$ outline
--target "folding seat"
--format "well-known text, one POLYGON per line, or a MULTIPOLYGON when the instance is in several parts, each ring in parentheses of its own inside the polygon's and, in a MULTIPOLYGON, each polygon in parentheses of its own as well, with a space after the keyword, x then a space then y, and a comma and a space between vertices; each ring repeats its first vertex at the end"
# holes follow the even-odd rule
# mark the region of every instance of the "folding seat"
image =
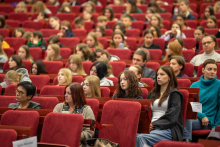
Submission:
POLYGON ((132 18, 134 18, 138 21, 145 21, 145 13, 144 12, 142 13, 133 13, 129 14, 134 17, 132 18))
POLYGON ((162 19, 165 20, 171 20, 172 16, 172 14, 168 12, 166 13, 159 13, 162 19))
POLYGON ((115 18, 116 18, 120 20, 122 13, 115 13, 115 18))
POLYGON ((194 12, 197 12, 197 5, 194 3, 190 3, 189 5, 190 9, 194 12))
POLYGON ((182 87, 187 88, 185 87, 189 88, 191 85, 191 81, 188 79, 177 79, 178 85, 178 87, 184 88, 182 87))
MULTIPOLYGON (((76 82, 81 84, 83 81, 83 77, 79 75, 76 75, 72 76, 72 82, 76 82)), ((58 76, 56 76, 53 81, 53 85, 58 85, 58 76)))
POLYGON ((42 32, 44 38, 45 37, 50 37, 52 35, 57 35, 60 31, 59 30, 49 29, 41 29, 38 31, 42 32))
POLYGON ((17 111, 11 110, 7 110, 9 111, 4 112, 1 118, 1 125, 17 126, 26 127, 31 127, 32 131, 32 136, 36 136, 37 130, 39 119, 39 113, 36 111, 23 111, 15 110, 17 111))
POLYGON ((0 94, 2 91, 2 86, 0 84, 0 94))
POLYGON ((28 20, 28 13, 16 13, 12 12, 8 15, 8 19, 17 20, 22 22, 26 20, 28 20))
POLYGON ((185 34, 186 38, 194 38, 194 33, 195 29, 182 29, 182 32, 185 34))
MULTIPOLYGON (((188 29, 190 30, 195 29, 197 26, 197 21, 195 20, 188 20, 186 21, 187 25, 188 26, 192 29, 188 29)), ((194 36, 193 35, 193 37, 194 37, 194 36)))
POLYGON ((35 29, 25 28, 24 27, 25 32, 28 31, 32 32, 36 30, 35 29))
POLYGON ((138 29, 127 29, 126 32, 126 36, 129 37, 140 37, 140 30, 138 29))
POLYGON ((191 49, 195 47, 196 47, 196 40, 193 38, 185 38, 183 39, 184 43, 184 47, 187 49, 191 49), (189 42, 190 42, 190 43, 189 44, 189 42))
POLYGON ((151 78, 141 78, 141 82, 145 83, 146 84, 150 87, 154 87, 154 80, 151 78))
POLYGON ((204 147, 202 144, 198 143, 191 143, 183 142, 171 141, 161 140, 163 141, 159 141, 156 145, 155 143, 154 147, 178 147, 176 146, 181 147, 204 147))
POLYGON ((106 77, 107 79, 112 80, 114 85, 116 86, 118 83, 118 77, 106 77))
POLYGON ((148 95, 148 90, 145 88, 141 88, 142 92, 142 95, 143 99, 146 99, 148 95))
POLYGON ((131 58, 131 50, 127 49, 121 49, 112 48, 105 50, 108 51, 110 54, 118 56, 121 60, 130 60, 131 58))
POLYGON ((151 60, 161 60, 162 56, 162 50, 160 49, 148 49, 148 50, 150 53, 151 60))
POLYGON ((36 22, 34 21, 27 20, 23 22, 22 25, 23 28, 27 28, 32 29, 39 30, 44 28, 44 23, 45 22, 41 21, 36 22))
POLYGON ((132 26, 131 24, 132 27, 140 30, 141 31, 143 31, 144 27, 144 22, 142 21, 132 21, 132 26))
POLYGON ((160 66, 161 65, 157 62, 147 62, 145 65, 145 67, 153 69, 155 72, 155 74, 157 70, 160 66))
POLYGON ((50 5, 46 5, 46 6, 52 13, 52 15, 56 15, 58 11, 58 6, 50 5))
POLYGON ((173 5, 171 4, 167 4, 169 5, 160 5, 160 7, 166 9, 166 11, 172 13, 173 9, 173 5))
POLYGON ((31 12, 31 10, 33 6, 33 4, 26 4, 27 10, 27 12, 31 12))
POLYGON ((198 19, 198 13, 194 12, 191 12, 192 15, 197 19, 198 19))
POLYGON ((11 129, 0 129, 0 138, 1 146, 4 147, 13 147, 13 146, 12 142, 17 140, 17 134, 15 130, 11 129))
MULTIPOLYGON (((129 47, 128 47, 131 51, 135 51, 136 49, 136 45, 137 41, 136 38, 126 38, 125 40, 127 44, 129 47)), ((129 58, 129 60, 130 60, 130 59, 129 58)))
POLYGON ((72 29, 72 31, 75 35, 77 37, 86 37, 87 33, 87 30, 86 30, 72 29))
POLYGON ((133 147, 135 146, 136 136, 138 125, 141 108, 141 107, 140 103, 136 102, 124 101, 120 101, 110 100, 105 103, 103 109, 101 119, 101 124, 111 124, 114 126, 112 127, 106 127, 102 128, 99 132, 98 138, 104 138, 116 143, 120 143, 119 144, 120 147, 133 147))
POLYGON ((20 21, 16 20, 10 20, 6 19, 5 21, 7 22, 5 23, 11 27, 15 28, 20 27, 20 21))
POLYGON ((0 97, 0 107, 4 107, 7 108, 8 107, 10 103, 17 103, 15 94, 14 96, 4 96, 4 95, 0 97))
POLYGON ((117 61, 117 63, 115 60, 114 62, 110 62, 110 63, 112 67, 112 71, 114 76, 117 77, 119 76, 121 72, 123 72, 126 67, 126 66, 125 62, 121 61, 117 61))
MULTIPOLYGON (((187 90, 183 89, 179 89, 179 93, 180 91, 183 95, 182 106, 182 112, 183 126, 183 132, 184 130, 185 123, 187 108, 189 96, 189 92, 187 90)), ((189 79, 185 79, 183 80, 187 80, 189 79)), ((179 84, 179 81, 178 82, 179 84)))
POLYGON ((123 14, 121 13, 125 10, 125 6, 123 5, 108 5, 113 8, 115 14, 116 13, 120 13, 123 14))
POLYGON ((200 26, 204 27, 205 29, 207 26, 207 20, 203 20, 200 22, 200 26))
POLYGON ((8 37, 9 37, 10 30, 9 29, 5 29, 1 28, 0 30, 0 34, 3 38, 8 37))
POLYGON ((105 29, 105 36, 112 36, 113 32, 113 30, 111 29, 105 29))
POLYGON ((191 60, 195 55, 195 51, 193 50, 187 49, 189 50, 182 50, 182 53, 184 57, 185 57, 188 62, 192 61, 191 60))
POLYGON ((215 13, 215 15, 218 21, 220 18, 220 13, 218 12, 219 13, 215 13))
POLYGON ((80 43, 80 39, 76 37, 66 38, 67 37, 64 37, 60 38, 60 43, 61 43, 67 47, 74 47, 78 44, 80 43))
POLYGON ((15 91, 16 87, 17 89, 17 85, 11 84, 9 85, 5 88, 5 93, 3 94, 11 95, 15 95, 16 94, 15 91))
POLYGON ((214 35, 220 30, 218 28, 214 29, 209 28, 205 28, 205 32, 209 34, 210 35, 214 35))
POLYGON ((4 51, 8 57, 9 57, 14 54, 14 49, 12 48, 6 48, 8 49, 4 49, 4 51))
POLYGON ((118 22, 116 21, 108 21, 107 24, 108 27, 109 25, 110 29, 113 29, 115 24, 118 22))
POLYGON ((96 121, 97 119, 99 108, 99 101, 96 99, 92 99, 88 98, 90 99, 86 99, 87 105, 89 105, 93 111, 93 112, 95 116, 96 121))
POLYGON ((145 13, 147 9, 148 5, 144 4, 140 5, 137 5, 138 8, 142 10, 143 13, 145 13))
POLYGON ((200 8, 200 14, 199 12, 200 16, 203 12, 204 14, 204 11, 207 5, 208 6, 209 5, 214 6, 214 3, 201 3, 200 8))
POLYGON ((170 21, 166 20, 163 20, 162 22, 164 26, 165 29, 170 30, 170 21))
POLYGON ((95 5, 95 9, 97 13, 102 13, 103 7, 104 6, 101 6, 95 5))
POLYGON ((25 44, 26 40, 25 39, 21 37, 22 38, 11 37, 8 37, 4 38, 4 42, 5 40, 10 46, 11 47, 15 50, 16 53, 17 51, 20 47, 21 46, 25 44))
POLYGON ((12 12, 14 12, 14 7, 10 5, 0 5, 0 12, 6 12, 4 13, 8 14, 12 12))
POLYGON ((43 87, 40 92, 40 96, 47 95, 60 96, 64 96, 65 88, 67 86, 57 86, 51 85, 47 85, 43 87))
POLYGON ((109 97, 110 95, 110 89, 107 87, 100 87, 101 93, 101 97, 109 97))
POLYGON ((53 110, 55 106, 59 103, 59 101, 57 97, 33 97, 32 100, 33 101, 38 103, 41 104, 42 109, 52 109, 53 110))
POLYGON ((188 62, 189 63, 185 63, 185 67, 182 73, 185 74, 190 77, 193 77, 193 72, 194 68, 193 64, 188 62))
POLYGON ((38 47, 34 48, 29 48, 30 52, 31 55, 34 61, 40 60, 42 56, 42 49, 38 47))
MULTIPOLYGON (((28 71, 28 73, 30 73, 32 64, 30 61, 31 60, 22 60, 23 63, 25 67, 28 71)), ((6 62, 5 63, 3 67, 3 72, 4 72, 9 69, 9 66, 8 61, 6 62)))
POLYGON ((55 15, 61 20, 59 21, 68 20, 74 20, 76 16, 76 14, 74 13, 59 13, 55 15))
POLYGON ((71 52, 72 52, 70 48, 60 48, 60 54, 63 60, 64 59, 68 59, 71 54, 71 52))
MULTIPOLYGON (((37 19, 37 17, 39 13, 35 13, 31 14, 31 20, 37 19)), ((48 18, 52 16, 52 14, 47 14, 48 18)))
POLYGON ((47 75, 34 75, 30 74, 29 77, 34 85, 36 86, 38 94, 39 92, 40 94, 40 90, 45 86, 48 85, 50 81, 50 77, 47 75))
MULTIPOLYGON (((84 22, 85 31, 86 29, 88 33, 91 29, 93 29, 94 24, 91 22, 84 22)), ((72 28, 76 28, 74 26, 74 22, 71 24, 72 28)), ((96 19, 97 21, 97 18, 96 19)), ((93 18, 93 20, 94 20, 94 19, 93 18)))
POLYGON ((58 144, 63 145, 67 145, 71 147, 75 147, 79 146, 82 129, 84 121, 84 119, 82 115, 80 114, 72 114, 54 113, 49 113, 45 118, 42 131, 41 138, 40 142, 45 143, 58 144), (64 122, 65 120, 65 124, 64 122))
POLYGON ((82 6, 76 5, 75 6, 71 6, 72 10, 72 13, 80 13, 81 7, 82 6))
POLYGON ((63 69, 63 63, 60 61, 43 61, 45 64, 47 70, 49 74, 58 74, 58 72, 62 67, 63 69))

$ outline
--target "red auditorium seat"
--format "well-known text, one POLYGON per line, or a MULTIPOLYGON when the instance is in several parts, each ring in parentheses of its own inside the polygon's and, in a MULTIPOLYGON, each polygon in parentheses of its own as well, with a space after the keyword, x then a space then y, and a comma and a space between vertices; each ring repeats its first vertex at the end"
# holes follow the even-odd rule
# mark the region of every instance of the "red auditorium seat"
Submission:
POLYGON ((41 29, 38 31, 41 31, 44 37, 50 37, 52 35, 57 35, 60 31, 59 30, 49 29, 41 29))
POLYGON ((166 11, 172 13, 173 9, 173 5, 171 4, 167 4, 169 5, 160 5, 160 7, 166 9, 166 11))
POLYGON ((115 24, 118 22, 116 21, 108 21, 107 24, 108 27, 109 25, 110 29, 113 29, 115 24))
POLYGON ((101 91, 101 97, 109 97, 110 95, 110 89, 107 87, 100 87, 101 91))
POLYGON ((204 147, 202 144, 198 143, 191 143, 183 142, 171 141, 167 141, 163 140, 154 145, 154 147, 204 147))
POLYGON ((51 11, 52 15, 56 15, 58 11, 58 6, 50 5, 46 5, 47 8, 51 11))
MULTIPOLYGON (((25 67, 28 71, 28 73, 30 73, 32 65, 32 63, 28 60, 22 60, 23 63, 25 67)), ((3 67, 3 72, 4 72, 9 69, 9 66, 8 61, 6 62, 5 63, 3 67)))
POLYGON ((118 83, 118 77, 106 77, 107 79, 112 80, 114 85, 116 86, 118 83))
POLYGON ((4 51, 8 57, 8 58, 12 55, 14 54, 14 49, 12 48, 6 48, 8 49, 4 49, 4 51))
POLYGON ((138 8, 142 10, 143 13, 145 13, 147 9, 148 5, 144 4, 140 5, 137 5, 138 8))
POLYGON ((4 13, 8 14, 12 12, 14 12, 14 7, 10 5, 0 5, 0 12, 6 12, 4 13))
POLYGON ((60 43, 61 43, 67 47, 74 47, 78 44, 80 43, 80 39, 76 37, 66 38, 67 37, 64 37, 60 38, 60 43))
POLYGON ((4 3, 10 4, 15 2, 19 2, 23 0, 4 0, 4 3))
POLYGON ((123 5, 108 5, 113 8, 115 14, 116 13, 121 13, 125 10, 125 6, 123 5))
POLYGON ((27 10, 27 12, 31 12, 31 10, 33 6, 33 4, 26 4, 27 10))
POLYGON ((43 87, 40 92, 40 96, 45 95, 49 95, 60 96, 64 96, 65 88, 65 86, 57 86, 51 85, 47 85, 43 87))
POLYGON ((122 13, 115 13, 115 19, 116 17, 119 21, 121 18, 122 13))
MULTIPOLYGON (((85 31, 86 29, 88 33, 92 28, 93 30, 93 25, 95 25, 91 22, 84 22, 85 31)), ((74 24, 74 23, 73 21, 71 25, 72 29, 75 29, 74 24)), ((93 20, 94 20, 94 19, 93 18, 93 20)))
POLYGON ((191 12, 192 15, 197 19, 198 19, 198 14, 195 12, 191 12))
POLYGON ((10 37, 6 37, 5 39, 4 37, 4 41, 6 41, 10 46, 11 47, 15 50, 16 53, 17 51, 20 47, 21 46, 25 44, 26 40, 23 38, 10 37))
POLYGON ((144 22, 142 21, 132 21, 132 26, 131 24, 132 27, 140 30, 141 31, 143 31, 144 27, 144 22))
POLYGON ((71 54, 71 52, 72 52, 70 48, 60 48, 60 54, 63 60, 64 59, 68 59, 71 54))
POLYGON ((3 38, 8 37, 9 37, 10 30, 6 28, 6 29, 1 28, 0 30, 0 34, 3 38))
POLYGON ((10 103, 17 103, 16 98, 16 96, 4 96, 4 95, 0 97, 0 107, 4 107, 7 108, 8 107, 10 103))
POLYGON ((32 101, 36 102, 40 104, 41 104, 42 109, 52 109, 53 110, 55 106, 59 103, 59 101, 57 97, 33 97, 32 101))
MULTIPOLYGON (((72 82, 76 82, 81 84, 83 81, 83 77, 79 75, 76 76, 75 74, 73 77, 72 75, 72 82)), ((53 81, 53 85, 58 85, 58 76, 56 76, 53 81)))
POLYGON ((58 144, 62 145, 67 145, 72 147, 76 147, 79 146, 82 129, 84 121, 84 119, 82 115, 80 114, 74 114, 68 115, 70 114, 54 113, 49 113, 45 118, 42 131, 41 138, 40 142, 45 143, 58 144), (66 121, 65 122, 65 123, 62 122, 66 121))
POLYGON ((194 38, 194 33, 195 29, 182 29, 182 32, 185 34, 186 38, 194 38))
MULTIPOLYGON (((164 48, 165 46, 165 42, 163 38, 154 38, 153 43, 159 45, 162 51, 165 52, 164 48)), ((144 38, 143 38, 139 40, 139 42, 138 46, 142 46, 144 42, 144 38)))
MULTIPOLYGON (((31 20, 37 19, 37 17, 39 13, 35 13, 31 14, 31 20)), ((48 18, 52 16, 52 14, 47 14, 48 18)))
POLYGON ((160 49, 148 49, 148 50, 150 53, 151 60, 161 60, 162 56, 162 50, 160 49))
POLYGON ((41 59, 42 55, 42 49, 38 47, 34 48, 29 48, 30 52, 31 55, 34 61, 36 61, 40 59, 41 59))
POLYGON ((183 89, 179 89, 179 93, 180 91, 183 95, 182 106, 182 112, 183 126, 183 133, 184 131, 185 122, 186 116, 187 108, 189 96, 189 92, 187 90, 183 89))
POLYGON ((86 30, 72 29, 72 31, 75 35, 77 37, 86 37, 87 33, 87 30, 86 30))
POLYGON ((62 67, 63 69, 63 63, 60 61, 43 61, 45 64, 47 70, 49 74, 58 74, 58 72, 62 67))
POLYGON ((121 61, 113 61, 115 62, 110 62, 110 63, 112 67, 112 71, 114 76, 117 77, 119 76, 122 71, 125 71, 123 70, 127 67, 126 66, 125 62, 121 61))
POLYGON ((27 127, 31 127, 32 131, 32 136, 36 136, 37 130, 39 119, 39 113, 36 111, 23 111, 15 110, 17 111, 11 110, 7 110, 9 111, 4 112, 1 118, 1 125, 18 126, 27 127))
POLYGON ((210 35, 215 35, 219 30, 219 28, 212 29, 210 28, 205 28, 205 32, 209 34, 210 35))
POLYGON ((25 32, 28 31, 32 32, 36 30, 34 29, 24 28, 25 32))
POLYGON ((218 21, 220 18, 220 13, 218 12, 219 13, 215 13, 215 15, 218 21))
MULTIPOLYGON (((195 20, 188 20, 186 21, 187 27, 188 25, 191 29, 188 30, 195 29, 197 26, 197 21, 195 20)), ((193 37, 194 37, 194 36, 193 35, 193 37)))
POLYGON ((22 25, 23 28, 27 28, 32 29, 39 30, 43 28, 44 28, 44 21, 39 21, 37 22, 33 21, 27 20, 23 22, 22 25))
POLYGON ((131 50, 129 49, 122 49, 110 48, 105 51, 108 51, 110 54, 118 56, 121 60, 130 60, 131 58, 131 50))
POLYGON ((182 87, 180 88, 184 87, 185 89, 185 87, 189 88, 191 85, 191 81, 188 79, 177 79, 178 83, 178 87, 182 87))
POLYGON ((145 88, 141 88, 142 92, 142 95, 143 99, 146 99, 148 95, 148 90, 145 88))
POLYGON ((16 20, 6 20, 8 19, 5 20, 7 25, 11 27, 18 28, 16 27, 20 27, 20 21, 16 20))
POLYGON ((126 38, 125 40, 127 44, 129 47, 128 47, 131 51, 135 51, 136 49, 136 45, 137 41, 136 38, 126 38))
POLYGON ((120 147, 130 147, 135 146, 135 143, 137 130, 139 119, 141 108, 141 107, 140 103, 136 102, 122 101, 118 101, 110 100, 105 103, 103 108, 101 120, 100 124, 111 124, 115 127, 105 127, 100 130, 99 129, 99 133, 98 137, 100 138, 104 138, 112 141, 113 142, 119 143, 120 147))
POLYGON ((95 99, 90 98, 86 98, 87 105, 89 105, 93 111, 93 112, 95 116, 96 121, 97 119, 99 108, 99 101, 98 100, 94 98, 95 99))
POLYGON ((151 78, 141 78, 141 82, 142 82, 148 85, 148 87, 154 87, 154 80, 151 78))
POLYGON ((147 62, 145 65, 145 67, 153 69, 155 72, 155 74, 157 70, 160 66, 161 65, 157 62, 147 62))
POLYGON ((129 37, 140 37, 140 30, 138 29, 127 29, 126 32, 126 36, 129 37))
POLYGON ((190 9, 194 12, 197 12, 197 5, 194 3, 190 3, 189 5, 190 9))
POLYGON ((163 20, 162 22, 164 26, 164 29, 170 30, 171 27, 170 22, 169 20, 163 20))
POLYGON ((11 84, 9 85, 5 88, 5 93, 4 94, 13 95, 17 94, 15 92, 16 87, 17 89, 17 85, 11 84))
POLYGON ((129 15, 134 16, 132 17, 138 21, 143 21, 144 23, 145 19, 145 13, 144 12, 142 13, 132 13, 129 15))
POLYGON ((97 13, 102 13, 103 7, 104 6, 101 6, 95 5, 95 9, 97 13))
POLYGON ((191 49, 195 47, 196 47, 196 40, 193 38, 185 38, 183 39, 184 43, 184 47, 187 49, 191 49), (190 42, 190 43, 189 44, 189 42, 190 42))
POLYGON ((214 6, 214 3, 201 3, 200 8, 200 10, 199 14, 202 15, 200 14, 204 13, 205 9, 208 5, 214 6))
POLYGON ((47 75, 29 75, 30 78, 32 82, 36 87, 37 88, 37 92, 39 93, 41 89, 45 86, 49 84, 50 80, 50 77, 47 75))
POLYGON ((72 13, 80 13, 81 7, 82 6, 76 5, 75 6, 71 6, 72 10, 72 13))
POLYGON ((2 86, 0 84, 0 94, 2 91, 2 86))
POLYGON ((28 20, 28 13, 16 13, 12 12, 8 15, 8 19, 21 21, 22 22, 26 20, 28 20))
MULTIPOLYGON (((202 68, 203 64, 200 64, 197 71, 197 77, 200 77, 204 74, 202 72, 202 68)), ((220 75, 220 63, 217 63, 217 76, 219 79, 220 75)))
POLYGON ((76 14, 74 13, 59 13, 55 15, 61 20, 59 21, 68 20, 74 20, 76 16, 76 14))
POLYGON ((4 147, 13 147, 13 146, 12 142, 17 140, 17 132, 15 130, 11 129, 0 129, 0 138, 1 146, 4 147))
POLYGON ((161 18, 164 20, 171 20, 172 16, 172 14, 168 12, 166 13, 157 13, 160 14, 161 18))
POLYGON ((190 50, 182 50, 182 53, 184 57, 185 57, 188 62, 192 61, 190 60, 195 56, 195 52, 196 51, 192 50, 188 49, 190 50))

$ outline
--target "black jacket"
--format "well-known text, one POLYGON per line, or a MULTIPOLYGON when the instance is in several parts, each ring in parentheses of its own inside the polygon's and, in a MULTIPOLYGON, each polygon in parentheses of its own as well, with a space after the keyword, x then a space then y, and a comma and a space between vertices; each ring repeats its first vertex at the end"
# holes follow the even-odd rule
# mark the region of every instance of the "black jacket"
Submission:
MULTIPOLYGON (((29 106, 28 104, 27 109, 42 109, 40 104, 32 101, 30 101, 29 106)), ((19 108, 20 102, 16 102, 18 103, 10 103, 8 107, 9 108, 11 108, 15 109, 19 108)))
MULTIPOLYGON (((143 99, 143 97, 142 96, 138 96, 133 99, 143 99)), ((112 97, 114 101, 116 97, 117 99, 116 95, 115 93, 112 97)), ((128 98, 128 96, 122 96, 124 97, 120 97, 123 98, 128 98)))
MULTIPOLYGON (((169 129, 171 130, 172 138, 173 141, 182 141, 183 135, 183 128, 182 111, 182 104, 183 96, 175 87, 171 92, 169 96, 168 103, 168 108, 166 112, 165 111, 165 115, 161 116, 158 120, 154 121, 152 124, 154 127, 154 129, 158 129, 162 130, 169 129)), ((150 92, 147 98, 147 99, 151 99, 151 94, 150 92)))

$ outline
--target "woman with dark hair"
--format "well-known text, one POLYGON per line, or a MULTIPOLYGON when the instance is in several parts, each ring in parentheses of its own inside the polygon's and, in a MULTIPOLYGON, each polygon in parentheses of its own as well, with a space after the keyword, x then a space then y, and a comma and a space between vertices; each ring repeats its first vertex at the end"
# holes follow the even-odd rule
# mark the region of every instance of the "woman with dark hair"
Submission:
POLYGON ((141 83, 141 78, 143 74, 143 71, 141 66, 139 65, 131 65, 129 68, 130 71, 133 71, 138 79, 139 83, 139 85, 138 83, 139 87, 148 87, 148 85, 142 82, 141 83))
POLYGON ((23 36, 25 32, 25 30, 23 28, 19 27, 17 28, 15 28, 14 33, 14 37, 23 37, 23 36))
POLYGON ((187 20, 186 16, 183 14, 179 14, 178 16, 177 14, 176 21, 179 25, 180 24, 182 29, 192 29, 188 26, 186 26, 187 24, 186 20, 187 20))
POLYGON ((165 27, 164 26, 162 22, 162 18, 161 18, 160 14, 156 13, 154 15, 153 13, 150 19, 149 26, 149 27, 153 26, 157 26, 161 29, 165 27))
POLYGON ((136 1, 134 0, 127 0, 125 5, 126 7, 125 13, 129 14, 132 13, 142 13, 142 10, 137 7, 136 5, 136 1))
POLYGON ((170 66, 173 68, 175 76, 178 77, 189 77, 187 75, 182 73, 183 69, 184 71, 185 65, 185 61, 183 57, 179 56, 173 56, 171 57, 169 63, 170 61, 170 66))
POLYGON ((19 48, 18 53, 18 57, 19 55, 22 59, 23 60, 28 60, 32 62, 33 63, 34 63, 33 59, 30 53, 29 47, 27 45, 23 45, 19 48))
POLYGON ((101 57, 109 58, 107 59, 110 61, 117 61, 121 59, 117 56, 115 55, 110 55, 110 53, 103 49, 100 49, 98 48, 96 49, 91 53, 90 60, 93 62, 100 58, 101 57))
POLYGON ((103 14, 102 12, 103 16, 106 16, 108 21, 116 21, 119 19, 115 18, 114 13, 114 11, 112 7, 105 7, 103 10, 103 14))
POLYGON ((214 15, 215 15, 214 12, 214 10, 212 6, 208 5, 209 6, 206 6, 204 14, 203 19, 208 19, 209 16, 214 15))
POLYGON ((162 8, 158 5, 156 1, 151 1, 148 3, 148 7, 152 7, 155 11, 157 13, 166 13, 167 11, 163 8, 162 8))
POLYGON ((5 20, 5 17, 2 15, 0 15, 0 28, 8 28, 10 27, 6 24, 5 20))
POLYGON ((178 83, 176 77, 172 68, 168 65, 163 65, 158 68, 156 76, 155 86, 151 91, 147 97, 147 99, 151 99, 151 103, 152 117, 150 127, 150 134, 137 134, 135 147, 152 146, 153 146, 158 142, 162 140, 178 141, 182 141, 183 133, 182 106, 181 108, 183 97, 183 96, 178 90, 178 83))
POLYGON ((209 16, 207 19, 207 28, 218 28, 218 24, 217 19, 215 16, 209 16))
POLYGON ((119 44, 123 42, 124 44, 124 48, 120 48, 121 49, 129 49, 124 37, 124 34, 120 31, 114 31, 114 32, 112 36, 112 41, 110 43, 110 47, 108 48, 119 48, 119 46, 119 44))
POLYGON ((16 55, 11 55, 13 56, 10 56, 8 64, 9 64, 9 69, 12 70, 16 70, 20 68, 25 68, 25 67, 20 56, 16 55))
MULTIPOLYGON (((125 36, 126 34, 126 28, 124 24, 125 23, 119 22, 118 22, 114 25, 113 30, 113 32, 117 31, 121 31, 125 36)), ((125 38, 127 38, 126 35, 125 38)))
POLYGON ((145 24, 149 23, 151 19, 152 14, 155 14, 155 10, 151 7, 148 7, 146 11, 145 18, 145 24))
POLYGON ((161 37, 161 32, 159 27, 157 26, 156 26, 153 25, 148 28, 152 31, 153 31, 154 37, 154 38, 158 38, 161 37))
POLYGON ((94 31, 96 35, 96 37, 104 37, 105 35, 105 29, 101 26, 96 26, 94 31))
MULTIPOLYGON (((86 105, 86 97, 83 88, 83 86, 78 83, 75 83, 75 82, 66 86, 65 91, 64 98, 65 96, 65 101, 66 102, 57 104, 54 109, 53 112, 59 113, 78 114, 82 114, 85 120, 86 119, 90 119, 95 120, 95 117, 93 111, 90 106, 86 105)), ((83 127, 82 129, 80 141, 80 146, 86 145, 85 144, 85 139, 90 138, 92 138, 94 134, 94 131, 91 131, 89 127, 83 127)))
POLYGON ((46 74, 48 74, 47 70, 43 61, 42 60, 38 60, 34 63, 33 64, 31 69, 31 73, 35 75, 46 74))
POLYGON ((75 50, 75 54, 81 55, 80 56, 83 62, 84 61, 89 61, 90 56, 91 52, 91 51, 87 44, 81 43, 77 45, 76 44, 75 50))
POLYGON ((133 71, 127 70, 125 71, 124 71, 119 75, 118 80, 117 88, 116 92, 113 96, 112 98, 114 99, 116 98, 120 98, 137 99, 143 99, 142 96, 142 92, 140 88, 139 87, 139 82, 137 77, 133 71))
POLYGON ((64 22, 63 20, 61 24, 60 25, 60 33, 56 34, 60 37, 75 37, 75 35, 72 31, 72 30, 71 26, 69 22, 64 20, 64 22))
POLYGON ((196 39, 197 43, 195 48, 193 49, 197 52, 199 52, 199 43, 202 39, 203 37, 207 35, 207 33, 206 33, 204 28, 201 26, 199 26, 195 29, 194 34, 194 38, 196 39))
POLYGON ((100 80, 100 86, 114 86, 113 81, 106 78, 108 72, 106 64, 102 62, 98 61, 96 62, 92 65, 90 69, 90 74, 88 75, 91 75, 98 76, 100 80))
POLYGON ((60 13, 72 13, 72 9, 70 3, 68 2, 63 2, 61 6, 59 11, 57 12, 60 13))
POLYGON ((152 31, 149 29, 145 31, 144 36, 144 44, 142 46, 143 48, 150 49, 160 49, 160 46, 156 44, 153 44, 154 36, 153 31, 152 31))

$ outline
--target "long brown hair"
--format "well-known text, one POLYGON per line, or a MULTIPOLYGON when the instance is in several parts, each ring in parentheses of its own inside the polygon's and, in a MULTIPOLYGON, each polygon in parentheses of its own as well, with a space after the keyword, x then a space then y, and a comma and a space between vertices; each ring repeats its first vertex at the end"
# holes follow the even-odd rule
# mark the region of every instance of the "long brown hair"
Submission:
POLYGON ((160 97, 161 97, 158 104, 158 106, 162 106, 160 105, 167 99, 170 94, 171 91, 175 88, 179 89, 178 88, 178 83, 172 67, 171 67, 168 65, 162 65, 164 66, 160 66, 157 70, 155 78, 155 86, 151 91, 151 102, 153 106, 154 101, 160 97), (160 94, 160 90, 161 86, 158 84, 157 79, 157 73, 159 70, 160 69, 161 69, 169 76, 170 80, 168 85, 165 91, 162 96, 160 94))
POLYGON ((114 40, 114 36, 118 34, 121 35, 121 36, 123 40, 124 46, 127 47, 128 47, 128 46, 125 40, 124 35, 122 32, 123 31, 115 31, 112 36, 112 41, 110 43, 110 48, 118 48, 115 43, 114 40))
POLYGON ((180 56, 182 56, 182 47, 179 43, 178 41, 173 41, 168 44, 171 54, 172 55, 166 55, 163 61, 169 61, 171 57, 171 56, 175 55, 180 56))

